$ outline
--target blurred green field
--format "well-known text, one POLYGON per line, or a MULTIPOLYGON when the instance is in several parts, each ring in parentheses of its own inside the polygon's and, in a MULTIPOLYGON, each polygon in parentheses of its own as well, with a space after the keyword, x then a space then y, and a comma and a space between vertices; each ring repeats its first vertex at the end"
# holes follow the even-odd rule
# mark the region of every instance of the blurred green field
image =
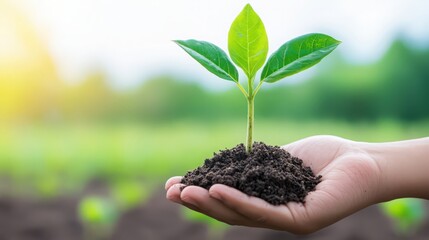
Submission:
MULTIPOLYGON (((178 121, 173 123, 155 124, 127 123, 117 124, 31 125, 2 125, 0 139, 0 174, 3 180, 0 190, 17 194, 30 192, 37 195, 51 196, 80 190, 89 180, 98 179, 114 184, 124 182, 143 182, 151 186, 163 183, 169 176, 180 175, 202 163, 207 158, 220 149, 232 147, 245 140, 245 122, 232 121, 204 123, 188 121, 178 121)), ((326 134, 335 135, 359 141, 392 141, 429 136, 429 121, 425 121, 407 124, 393 121, 380 121, 373 123, 351 123, 340 121, 317 121, 309 122, 256 120, 255 140, 275 145, 282 145, 311 135, 326 134)))

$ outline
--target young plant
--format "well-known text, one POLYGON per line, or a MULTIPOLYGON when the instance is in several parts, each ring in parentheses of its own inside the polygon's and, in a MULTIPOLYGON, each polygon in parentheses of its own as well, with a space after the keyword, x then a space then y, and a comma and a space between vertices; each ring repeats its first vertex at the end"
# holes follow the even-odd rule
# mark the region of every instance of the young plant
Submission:
POLYGON ((273 83, 304 70, 316 64, 335 49, 341 42, 327 35, 318 33, 312 33, 301 36, 291 40, 285 43, 269 57, 264 66, 268 52, 268 40, 265 28, 261 19, 249 4, 247 4, 231 25, 228 36, 228 48, 230 57, 235 64, 242 69, 246 76, 247 80, 247 90, 243 88, 239 81, 239 75, 237 69, 223 50, 212 43, 192 39, 188 40, 176 40, 174 41, 192 57, 208 70, 220 78, 234 82, 246 98, 248 107, 246 148, 248 153, 252 150, 254 119, 254 101, 255 97, 263 83, 273 83), (256 74, 263 65, 263 67, 257 86, 255 83, 256 74))

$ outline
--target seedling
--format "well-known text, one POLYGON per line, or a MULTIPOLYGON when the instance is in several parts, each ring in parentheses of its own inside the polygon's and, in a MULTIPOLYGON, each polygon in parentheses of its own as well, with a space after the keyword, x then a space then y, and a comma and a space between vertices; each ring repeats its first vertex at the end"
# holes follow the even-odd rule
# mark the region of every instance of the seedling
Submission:
POLYGON ((210 72, 223 79, 234 82, 245 97, 247 101, 248 110, 247 121, 247 135, 246 148, 249 153, 252 149, 254 122, 254 99, 263 83, 273 83, 311 67, 319 62, 336 48, 341 42, 327 35, 318 33, 312 33, 301 36, 291 40, 285 43, 269 57, 267 62, 265 63, 268 52, 268 40, 265 28, 263 22, 253 9, 250 4, 247 4, 231 25, 228 36, 228 48, 230 57, 235 64, 242 69, 247 79, 247 91, 240 83, 239 78, 239 74, 236 67, 230 60, 226 53, 219 47, 211 43, 192 39, 188 40, 176 40, 174 41, 190 55, 210 72), (256 74, 261 67, 263 67, 257 86, 255 83, 256 74))

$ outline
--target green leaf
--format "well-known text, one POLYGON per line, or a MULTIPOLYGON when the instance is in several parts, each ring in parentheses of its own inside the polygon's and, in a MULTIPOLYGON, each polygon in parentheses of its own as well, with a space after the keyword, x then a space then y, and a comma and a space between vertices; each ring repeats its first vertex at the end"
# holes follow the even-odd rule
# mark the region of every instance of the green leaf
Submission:
POLYGON ((231 58, 246 74, 249 78, 253 78, 256 73, 263 65, 266 59, 268 51, 268 40, 265 28, 263 22, 249 4, 247 4, 242 11, 236 18, 230 28, 228 38, 228 48, 231 58))
POLYGON ((211 43, 203 41, 192 40, 176 40, 174 41, 192 57, 202 65, 208 70, 220 78, 236 82, 238 82, 238 72, 236 68, 222 49, 211 43))
POLYGON ((313 33, 304 35, 287 42, 271 55, 263 69, 261 75, 262 81, 272 83, 282 79, 283 78, 295 74, 313 66, 319 62, 336 48, 341 42, 325 34, 313 33))

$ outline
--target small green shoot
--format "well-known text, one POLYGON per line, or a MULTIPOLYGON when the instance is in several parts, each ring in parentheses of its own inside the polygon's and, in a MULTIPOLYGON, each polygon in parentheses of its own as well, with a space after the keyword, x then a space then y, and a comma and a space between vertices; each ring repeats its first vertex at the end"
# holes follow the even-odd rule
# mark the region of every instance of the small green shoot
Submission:
POLYGON ((284 78, 300 72, 318 63, 338 46, 341 42, 327 35, 318 33, 310 33, 291 40, 285 43, 266 60, 268 52, 268 40, 264 24, 258 15, 253 9, 250 4, 247 4, 231 25, 228 36, 228 46, 229 54, 232 60, 232 63, 228 56, 222 49, 211 43, 192 39, 188 40, 175 40, 176 43, 210 72, 223 79, 234 82, 246 98, 248 106, 247 129, 247 135, 246 148, 249 153, 252 149, 254 121, 254 99, 260 88, 263 83, 274 83, 284 78), (247 90, 240 84, 238 71, 233 62, 242 69, 247 78, 247 90), (255 83, 256 74, 261 67, 263 67, 258 83, 255 83))

